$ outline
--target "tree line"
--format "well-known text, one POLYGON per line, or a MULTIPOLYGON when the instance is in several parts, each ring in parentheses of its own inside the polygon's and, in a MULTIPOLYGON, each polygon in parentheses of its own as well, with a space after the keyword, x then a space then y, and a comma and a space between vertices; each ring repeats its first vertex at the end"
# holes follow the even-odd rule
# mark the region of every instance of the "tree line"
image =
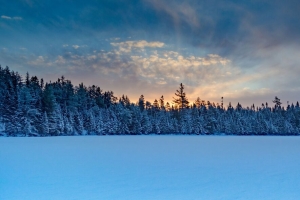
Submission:
POLYGON ((163 96, 153 102, 146 101, 142 94, 135 104, 124 94, 118 99, 112 91, 104 91, 99 87, 94 85, 87 87, 81 83, 77 86, 73 85, 70 80, 66 80, 63 76, 54 82, 45 82, 37 77, 27 74, 24 79, 19 73, 0 66, 0 135, 9 136, 49 136, 72 135, 125 135, 154 134, 217 134, 240 135, 298 135, 300 128, 300 112, 299 103, 288 105, 286 109, 282 106, 279 98, 275 97, 273 107, 266 103, 258 107, 253 106, 244 108, 239 102, 234 108, 230 103, 226 108, 221 105, 202 100, 198 97, 194 103, 189 102, 184 91, 184 86, 182 82, 175 94, 173 105, 165 101, 163 96))

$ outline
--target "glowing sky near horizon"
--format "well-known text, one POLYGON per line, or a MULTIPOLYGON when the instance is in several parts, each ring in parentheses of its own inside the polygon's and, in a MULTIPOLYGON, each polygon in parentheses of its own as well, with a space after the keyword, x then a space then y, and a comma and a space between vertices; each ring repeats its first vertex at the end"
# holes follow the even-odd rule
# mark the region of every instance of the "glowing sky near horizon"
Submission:
POLYGON ((254 103, 258 105, 265 102, 271 102, 277 95, 283 103, 300 101, 300 37, 300 2, 294 0, 282 1, 278 0, 272 1, 197 1, 135 0, 131 1, 117 0, 62 1, 54 0, 19 0, 15 1, 1 1, 0 12, 0 65, 9 67, 23 75, 27 72, 49 81, 56 81, 62 74, 76 85, 82 82, 86 85, 98 85, 104 90, 113 90, 118 97, 125 93, 134 103, 142 93, 150 103, 164 94, 166 100, 171 101, 175 91, 181 82, 185 85, 188 98, 192 103, 197 97, 220 103, 220 97, 224 97, 226 106, 230 100, 234 105, 238 102, 246 106, 254 103))

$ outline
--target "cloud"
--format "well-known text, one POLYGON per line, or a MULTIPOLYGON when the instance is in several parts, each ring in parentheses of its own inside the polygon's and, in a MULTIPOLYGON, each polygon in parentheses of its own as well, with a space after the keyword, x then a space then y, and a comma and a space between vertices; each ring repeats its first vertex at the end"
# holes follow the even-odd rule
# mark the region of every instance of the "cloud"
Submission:
POLYGON ((165 44, 162 42, 154 41, 156 42, 148 42, 145 40, 142 40, 138 41, 128 41, 116 43, 110 43, 112 46, 119 47, 119 50, 123 52, 131 52, 132 49, 135 49, 144 50, 144 48, 162 48, 165 44))
POLYGON ((210 84, 217 79, 218 80, 225 80, 223 79, 232 75, 227 73, 229 71, 233 74, 237 70, 230 66, 230 60, 226 59, 214 54, 210 54, 205 57, 191 56, 184 56, 177 52, 171 51, 165 51, 162 56, 156 52, 152 52, 152 54, 146 57, 144 56, 130 56, 131 60, 130 63, 137 66, 136 69, 136 74, 140 74, 141 78, 145 79, 154 84, 161 82, 161 80, 165 81, 166 83, 183 82, 192 86, 197 86, 201 84, 210 84))
POLYGON ((83 81, 86 85, 99 84, 103 89, 114 91, 117 96, 125 94, 135 100, 142 94, 146 95, 146 99, 150 101, 163 95, 169 102, 180 82, 186 85, 186 90, 188 97, 191 102, 199 96, 202 99, 219 102, 221 95, 227 104, 230 100, 234 106, 239 101, 243 106, 253 104, 258 105, 269 100, 270 105, 275 94, 285 101, 295 102, 300 91, 299 77, 300 69, 298 65, 300 59, 298 55, 299 49, 298 44, 282 46, 283 45, 262 48, 252 53, 255 58, 252 62, 249 57, 234 60, 216 53, 201 53, 189 51, 173 50, 176 48, 169 48, 170 44, 159 41, 152 42, 144 40, 132 40, 110 44, 111 49, 103 46, 97 49, 91 48, 80 48, 86 45, 79 45, 76 50, 71 44, 68 48, 64 48, 59 44, 60 49, 51 54, 33 54, 30 49, 13 54, 9 51, 2 51, 0 58, 3 64, 7 64, 23 74, 27 71, 34 73, 38 76, 53 80, 62 75, 66 75, 75 85, 83 81), (120 47, 131 50, 123 52, 120 47), (251 67, 242 67, 246 64, 251 64, 251 67))
POLYGON ((77 49, 81 46, 77 45, 73 45, 71 46, 75 49, 77 49))
POLYGON ((212 100, 216 100, 219 95, 230 96, 235 96, 227 91, 234 89, 240 90, 241 87, 245 87, 245 83, 261 79, 258 77, 253 77, 252 74, 247 74, 234 65, 230 59, 216 54, 207 54, 206 56, 186 55, 176 51, 171 51, 161 48, 166 44, 159 42, 126 41, 119 45, 112 45, 113 49, 109 51, 93 51, 87 52, 79 48, 75 50, 69 49, 64 54, 53 56, 54 57, 40 55, 23 58, 23 63, 36 72, 40 70, 42 74, 47 72, 47 77, 56 80, 57 76, 63 75, 67 75, 75 84, 84 81, 86 85, 98 84, 102 87, 115 91, 117 95, 127 94, 135 99, 142 93, 146 94, 150 101, 160 95, 164 95, 167 99, 171 99, 173 92, 181 82, 185 84, 191 101, 199 96, 212 100), (135 51, 127 52, 119 50, 119 46, 130 44, 133 49, 145 48, 145 52, 135 51), (48 74, 53 73, 53 75, 48 74))
POLYGON ((27 63, 28 65, 41 67, 52 66, 53 64, 50 59, 46 56, 38 56, 33 60, 29 60, 27 63))
MULTIPOLYGON (((73 48, 76 49, 87 47, 87 45, 72 45, 73 48)), ((63 47, 68 47, 69 45, 68 44, 64 44, 63 47)))
POLYGON ((64 56, 57 56, 57 58, 54 63, 60 65, 62 65, 66 63, 66 60, 62 57, 64 56))
POLYGON ((1 17, 2 19, 11 20, 22 20, 22 17, 16 17, 18 16, 14 17, 13 17, 2 15, 1 17))
POLYGON ((157 11, 164 12, 171 17, 172 20, 175 26, 179 26, 180 23, 183 22, 198 28, 200 25, 199 14, 197 11, 197 7, 193 7, 190 3, 186 1, 184 2, 169 1, 157 0, 146 0, 144 1, 152 5, 157 11))
POLYGON ((54 69, 63 69, 67 70, 69 75, 74 77, 80 75, 80 82, 84 79, 90 84, 95 84, 99 78, 101 80, 106 80, 106 86, 109 87, 118 94, 122 92, 135 97, 137 95, 135 91, 149 91, 148 95, 152 98, 155 94, 155 88, 161 90, 161 94, 165 93, 167 95, 181 82, 188 86, 190 95, 194 91, 196 87, 205 87, 209 85, 214 85, 222 83, 237 77, 240 73, 239 69, 233 66, 230 60, 215 54, 209 54, 205 56, 185 55, 175 51, 169 51, 161 48, 164 44, 160 42, 131 41, 116 45, 111 45, 116 48, 109 51, 93 51, 87 54, 83 54, 79 51, 67 52, 63 55, 59 55, 50 62, 49 59, 40 56, 33 61, 27 63, 31 65, 50 66, 54 69), (133 48, 142 48, 149 47, 144 54, 137 51, 128 52, 119 50, 119 46, 129 45, 133 48), (116 84, 109 84, 113 79, 116 84), (85 78, 90 76, 95 77, 87 79, 85 78), (158 47, 159 50, 153 50, 158 47))
MULTIPOLYGON (((54 74, 61 73, 67 73, 73 81, 82 82, 84 79, 87 84, 97 84, 98 79, 107 81, 104 85, 113 81, 118 82, 118 85, 107 85, 111 90, 124 93, 127 91, 128 95, 135 95, 132 88, 136 88, 134 91, 148 91, 154 95, 154 88, 158 88, 163 86, 161 93, 167 93, 169 89, 177 85, 182 82, 192 88, 202 85, 214 84, 216 79, 220 82, 230 79, 239 73, 238 69, 232 66, 230 60, 215 54, 209 54, 203 57, 192 55, 184 55, 175 51, 169 51, 162 48, 165 44, 161 42, 133 41, 127 41, 117 45, 112 45, 113 49, 109 51, 93 51, 87 52, 78 48, 72 51, 73 47, 63 54, 50 56, 41 55, 31 56, 28 55, 24 57, 22 62, 29 68, 34 68, 34 71, 46 71, 50 73, 49 69, 51 68, 54 74), (128 44, 133 48, 141 49, 145 48, 144 54, 138 51, 126 52, 119 51, 119 46, 128 44), (95 78, 86 78, 91 76, 95 78)), ((57 78, 52 76, 52 80, 57 78)))
POLYGON ((14 17, 11 19, 18 20, 22 20, 22 17, 14 17))
POLYGON ((11 20, 12 18, 8 16, 2 15, 1 17, 2 19, 6 19, 11 20))

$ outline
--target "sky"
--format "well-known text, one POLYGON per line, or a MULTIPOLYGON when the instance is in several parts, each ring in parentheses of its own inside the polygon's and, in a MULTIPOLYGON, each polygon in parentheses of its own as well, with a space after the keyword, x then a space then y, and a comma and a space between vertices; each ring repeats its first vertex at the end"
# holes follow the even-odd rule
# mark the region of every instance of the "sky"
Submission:
POLYGON ((174 1, 160 0, 87 0, 82 1, 34 0, 18 0, 12 1, 0 0, 0 64, 20 73, 24 77, 26 72, 48 81, 55 81, 63 75, 75 85, 82 82, 86 85, 98 85, 105 91, 114 91, 116 96, 126 95, 135 103, 142 93, 146 100, 152 102, 164 95, 166 101, 171 102, 180 83, 184 83, 186 93, 190 102, 194 102, 196 98, 217 103, 224 97, 224 106, 231 102, 235 105, 239 102, 244 106, 257 105, 267 102, 271 105, 275 95, 280 98, 284 105, 300 100, 300 64, 300 2, 296 0, 274 0, 270 1, 258 0, 247 1, 226 0, 222 1, 210 0, 197 1, 193 0, 174 1))

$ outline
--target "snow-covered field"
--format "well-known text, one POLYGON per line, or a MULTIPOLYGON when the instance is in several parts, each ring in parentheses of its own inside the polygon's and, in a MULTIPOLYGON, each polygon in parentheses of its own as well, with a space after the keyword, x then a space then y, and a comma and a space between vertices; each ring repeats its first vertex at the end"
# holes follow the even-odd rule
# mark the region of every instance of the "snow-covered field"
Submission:
POLYGON ((12 138, 0 137, 0 200, 11 199, 15 200, 36 199, 96 199, 126 199, 130 200, 163 199, 263 199, 300 199, 300 137, 245 136, 94 136, 74 137, 12 138))

